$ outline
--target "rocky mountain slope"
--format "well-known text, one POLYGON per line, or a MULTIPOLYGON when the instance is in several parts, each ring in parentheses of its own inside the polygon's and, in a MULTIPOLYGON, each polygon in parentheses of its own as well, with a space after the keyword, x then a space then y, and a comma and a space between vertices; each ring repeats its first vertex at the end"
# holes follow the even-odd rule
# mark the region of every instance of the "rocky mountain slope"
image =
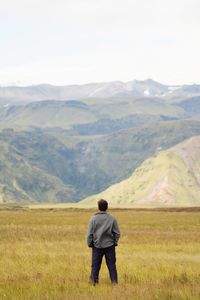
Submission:
POLYGON ((117 184, 113 185, 101 193, 90 197, 79 203, 82 205, 95 206, 98 198, 106 198, 112 206, 136 206, 140 207, 163 206, 200 206, 200 136, 195 136, 165 151, 159 152, 156 156, 148 158, 141 166, 137 168, 134 172, 128 179, 124 180, 117 184))

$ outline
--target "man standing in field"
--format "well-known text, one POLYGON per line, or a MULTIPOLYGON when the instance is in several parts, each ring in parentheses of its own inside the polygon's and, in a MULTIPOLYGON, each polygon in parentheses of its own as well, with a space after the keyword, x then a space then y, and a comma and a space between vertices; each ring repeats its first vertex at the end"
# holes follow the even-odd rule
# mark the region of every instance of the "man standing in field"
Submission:
POLYGON ((91 269, 90 282, 94 284, 98 283, 99 279, 99 273, 103 257, 105 255, 106 262, 109 272, 111 281, 114 285, 118 283, 118 279, 116 265, 116 257, 115 248, 118 244, 118 241, 120 237, 120 233, 118 225, 116 219, 111 215, 107 213, 108 204, 106 200, 102 199, 98 201, 98 207, 99 211, 93 216, 89 223, 87 238, 87 243, 89 247, 92 247, 92 264, 91 269))

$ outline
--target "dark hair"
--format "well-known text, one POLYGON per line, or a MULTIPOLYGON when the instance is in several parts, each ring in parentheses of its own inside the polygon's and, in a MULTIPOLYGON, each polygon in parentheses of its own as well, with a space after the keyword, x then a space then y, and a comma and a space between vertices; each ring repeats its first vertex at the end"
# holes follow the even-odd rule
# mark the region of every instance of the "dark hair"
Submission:
POLYGON ((108 202, 106 200, 102 199, 101 198, 98 202, 98 207, 100 211, 106 211, 108 207, 108 202))

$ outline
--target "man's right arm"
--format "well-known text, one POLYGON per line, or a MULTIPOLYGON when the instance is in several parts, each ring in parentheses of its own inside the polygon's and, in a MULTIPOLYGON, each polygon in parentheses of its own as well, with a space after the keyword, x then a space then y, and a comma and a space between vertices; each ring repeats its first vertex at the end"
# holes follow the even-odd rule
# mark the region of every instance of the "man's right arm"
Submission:
POLYGON ((116 220, 117 219, 114 219, 112 232, 113 232, 115 246, 119 245, 118 244, 118 241, 120 237, 120 232, 118 224, 116 220))

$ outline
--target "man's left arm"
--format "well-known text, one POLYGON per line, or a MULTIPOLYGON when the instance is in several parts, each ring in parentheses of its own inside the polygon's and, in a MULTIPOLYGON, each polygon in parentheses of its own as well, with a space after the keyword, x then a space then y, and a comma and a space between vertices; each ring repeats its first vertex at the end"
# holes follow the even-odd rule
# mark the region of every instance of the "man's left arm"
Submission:
POLYGON ((87 239, 87 243, 88 247, 93 247, 93 219, 91 219, 88 226, 87 239))

